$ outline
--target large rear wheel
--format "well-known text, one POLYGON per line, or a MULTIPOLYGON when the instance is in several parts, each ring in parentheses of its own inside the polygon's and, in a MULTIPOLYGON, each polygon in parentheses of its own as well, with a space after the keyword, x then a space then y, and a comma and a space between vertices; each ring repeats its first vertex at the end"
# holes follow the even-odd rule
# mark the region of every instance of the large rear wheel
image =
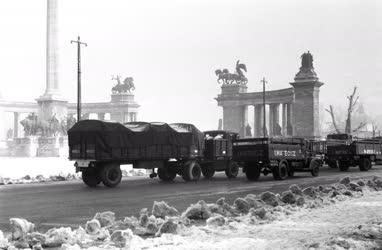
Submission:
POLYGON ((339 161, 338 164, 339 170, 345 172, 343 171, 348 171, 349 167, 349 162, 345 161, 339 161))
POLYGON ((201 175, 201 170, 202 172, 200 165, 195 161, 189 161, 185 163, 183 172, 182 177, 185 181, 195 181, 199 180, 201 175))
POLYGON ((255 181, 259 179, 261 172, 261 168, 258 164, 252 163, 246 163, 245 166, 245 172, 247 179, 251 181, 255 181))
POLYGON ((101 178, 104 185, 108 187, 115 187, 120 183, 122 178, 122 173, 119 164, 109 163, 104 166, 101 171, 101 178))
POLYGON ((288 174, 288 170, 287 163, 285 161, 281 161, 278 165, 279 166, 274 166, 272 170, 272 173, 275 180, 283 180, 287 178, 288 174))
POLYGON ((359 166, 360 171, 367 171, 371 169, 372 164, 370 159, 366 158, 362 158, 360 161, 359 166))
POLYGON ((101 181, 101 177, 100 177, 98 169, 97 169, 94 167, 88 167, 82 171, 82 179, 85 184, 90 187, 96 187, 101 181))
POLYGON ((336 160, 327 160, 327 163, 330 168, 338 168, 338 164, 336 160))
POLYGON ((157 173, 160 180, 168 182, 168 181, 172 181, 174 180, 176 176, 176 172, 174 171, 173 171, 167 167, 163 167, 165 168, 158 168, 158 172, 157 173))
POLYGON ((236 178, 239 172, 239 166, 236 162, 230 161, 227 165, 227 167, 225 171, 226 176, 229 178, 236 178))

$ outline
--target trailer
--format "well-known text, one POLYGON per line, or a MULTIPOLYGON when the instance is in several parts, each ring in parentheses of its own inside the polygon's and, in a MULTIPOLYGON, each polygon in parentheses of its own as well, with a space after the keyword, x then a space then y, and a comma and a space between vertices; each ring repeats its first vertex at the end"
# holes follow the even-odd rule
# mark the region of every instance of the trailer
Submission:
POLYGON ((239 165, 231 158, 233 157, 232 146, 233 141, 239 138, 237 133, 221 130, 213 130, 209 131, 204 131, 204 138, 205 142, 203 158, 201 163, 203 176, 208 179, 212 177, 216 171, 224 171, 228 178, 236 178, 239 172, 239 165))
POLYGON ((192 124, 180 123, 167 124, 163 123, 132 122, 124 124, 94 120, 84 120, 77 123, 68 131, 69 145, 69 159, 75 162, 76 171, 82 173, 82 178, 85 184, 91 187, 95 187, 102 182, 105 186, 114 187, 120 183, 122 176, 120 165, 127 164, 132 164, 134 169, 152 169, 151 178, 158 177, 163 181, 172 181, 178 174, 186 181, 197 181, 202 175, 207 179, 212 177, 216 171, 225 171, 227 178, 235 178, 239 171, 239 165, 232 160, 232 141, 238 138, 238 134, 221 130, 207 131, 203 133, 192 124))
POLYGON ((247 138, 243 139, 239 139, 233 142, 233 160, 241 164, 248 180, 257 180, 262 172, 265 175, 272 173, 275 180, 283 180, 288 177, 293 177, 295 172, 310 172, 314 176, 318 176, 320 167, 322 166, 323 161, 322 156, 313 150, 313 143, 301 138, 247 138))
MULTIPOLYGON (((341 171, 348 171, 349 167, 353 167, 358 166, 361 171, 367 171, 371 169, 373 163, 380 162, 382 159, 382 139, 378 138, 360 139, 349 136, 342 135, 342 137, 337 139, 336 143, 328 144, 327 147, 327 157, 330 161, 334 162, 338 162, 338 166, 341 171)), ((332 138, 335 136, 331 136, 332 138)))
POLYGON ((105 186, 114 187, 120 183, 122 176, 120 165, 125 164, 132 164, 133 168, 150 169, 153 171, 150 177, 154 177, 158 176, 162 181, 172 181, 178 173, 187 181, 194 181, 199 179, 201 175, 201 171, 200 162, 203 155, 204 147, 204 134, 191 124, 177 124, 134 122, 123 124, 112 122, 107 122, 96 120, 83 120, 78 122, 68 131, 69 147, 69 159, 75 162, 76 172, 82 172, 82 178, 85 184, 91 187, 95 187, 102 182, 105 186))

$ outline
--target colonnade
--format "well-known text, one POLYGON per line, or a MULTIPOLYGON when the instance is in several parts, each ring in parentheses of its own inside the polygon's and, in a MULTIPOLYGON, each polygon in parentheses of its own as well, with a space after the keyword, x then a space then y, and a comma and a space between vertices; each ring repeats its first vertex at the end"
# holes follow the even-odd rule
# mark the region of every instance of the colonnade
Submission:
MULTIPOLYGON (((292 103, 273 103, 267 105, 266 109, 269 113, 268 115, 268 119, 266 119, 266 136, 285 136, 292 135, 293 131, 292 126, 292 103)), ((256 105, 253 105, 254 109, 254 117, 253 122, 254 120, 253 129, 254 133, 253 136, 258 137, 263 136, 264 107, 261 103, 256 105)), ((244 134, 247 136, 249 134, 244 134)))

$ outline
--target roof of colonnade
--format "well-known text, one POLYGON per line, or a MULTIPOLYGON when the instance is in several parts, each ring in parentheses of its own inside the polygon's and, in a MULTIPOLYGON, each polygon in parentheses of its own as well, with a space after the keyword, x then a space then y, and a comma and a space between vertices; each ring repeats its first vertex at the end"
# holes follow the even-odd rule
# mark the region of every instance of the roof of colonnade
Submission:
MULTIPOLYGON (((231 106, 252 105, 263 104, 263 92, 249 92, 247 93, 237 93, 219 94, 217 98, 215 98, 218 102, 218 106, 231 106)), ((266 91, 265 94, 265 104, 293 103, 294 96, 294 88, 290 87, 292 88, 287 88, 283 89, 266 91)))

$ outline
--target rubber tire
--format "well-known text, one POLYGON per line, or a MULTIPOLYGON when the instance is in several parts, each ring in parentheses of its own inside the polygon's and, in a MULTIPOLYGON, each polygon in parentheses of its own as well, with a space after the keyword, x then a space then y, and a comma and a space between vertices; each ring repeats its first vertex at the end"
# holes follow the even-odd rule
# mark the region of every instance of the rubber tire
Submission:
POLYGON ((101 178, 104 185, 111 188, 116 187, 121 181, 122 177, 122 173, 119 165, 117 164, 107 164, 102 168, 101 173, 101 178))
POLYGON ((210 179, 214 176, 215 172, 215 170, 212 166, 206 165, 207 166, 203 166, 202 169, 201 167, 202 173, 205 179, 210 179))
POLYGON ((230 161, 227 165, 227 167, 225 171, 225 173, 227 177, 227 178, 232 179, 232 178, 236 178, 239 172, 239 166, 236 162, 230 161))
POLYGON ((165 167, 166 168, 158 168, 157 172, 158 176, 161 181, 169 182, 174 180, 176 176, 176 172, 174 171, 170 171, 170 169, 165 167))
POLYGON ((320 161, 316 159, 312 159, 310 163, 310 164, 309 168, 310 166, 312 176, 315 177, 319 176, 320 167, 321 165, 320 161))
POLYGON ((288 177, 294 177, 295 171, 293 168, 289 168, 288 171, 288 177))
POLYGON ((329 160, 328 159, 327 164, 330 168, 336 169, 334 168, 338 168, 338 162, 334 160, 335 161, 331 160, 329 160))
POLYGON ((195 161, 190 161, 185 163, 184 168, 182 175, 182 178, 186 181, 196 181, 200 179, 202 172, 200 165, 195 161))
POLYGON ((350 167, 348 162, 339 161, 338 164, 339 170, 343 172, 344 172, 348 171, 349 167, 350 167))
POLYGON ((277 167, 273 167, 272 172, 273 176, 275 180, 285 180, 288 176, 288 167, 286 162, 282 161, 281 161, 277 167))
POLYGON ((249 166, 249 163, 247 163, 245 167, 245 172, 247 179, 251 181, 255 181, 259 179, 261 173, 260 168, 257 164, 252 164, 255 166, 249 166))
POLYGON ((371 169, 372 164, 370 159, 366 158, 362 158, 360 161, 359 166, 360 171, 367 171, 371 169))
POLYGON ((85 184, 90 187, 96 187, 101 181, 101 177, 100 177, 98 169, 97 169, 93 167, 88 167, 82 171, 82 179, 85 184))

